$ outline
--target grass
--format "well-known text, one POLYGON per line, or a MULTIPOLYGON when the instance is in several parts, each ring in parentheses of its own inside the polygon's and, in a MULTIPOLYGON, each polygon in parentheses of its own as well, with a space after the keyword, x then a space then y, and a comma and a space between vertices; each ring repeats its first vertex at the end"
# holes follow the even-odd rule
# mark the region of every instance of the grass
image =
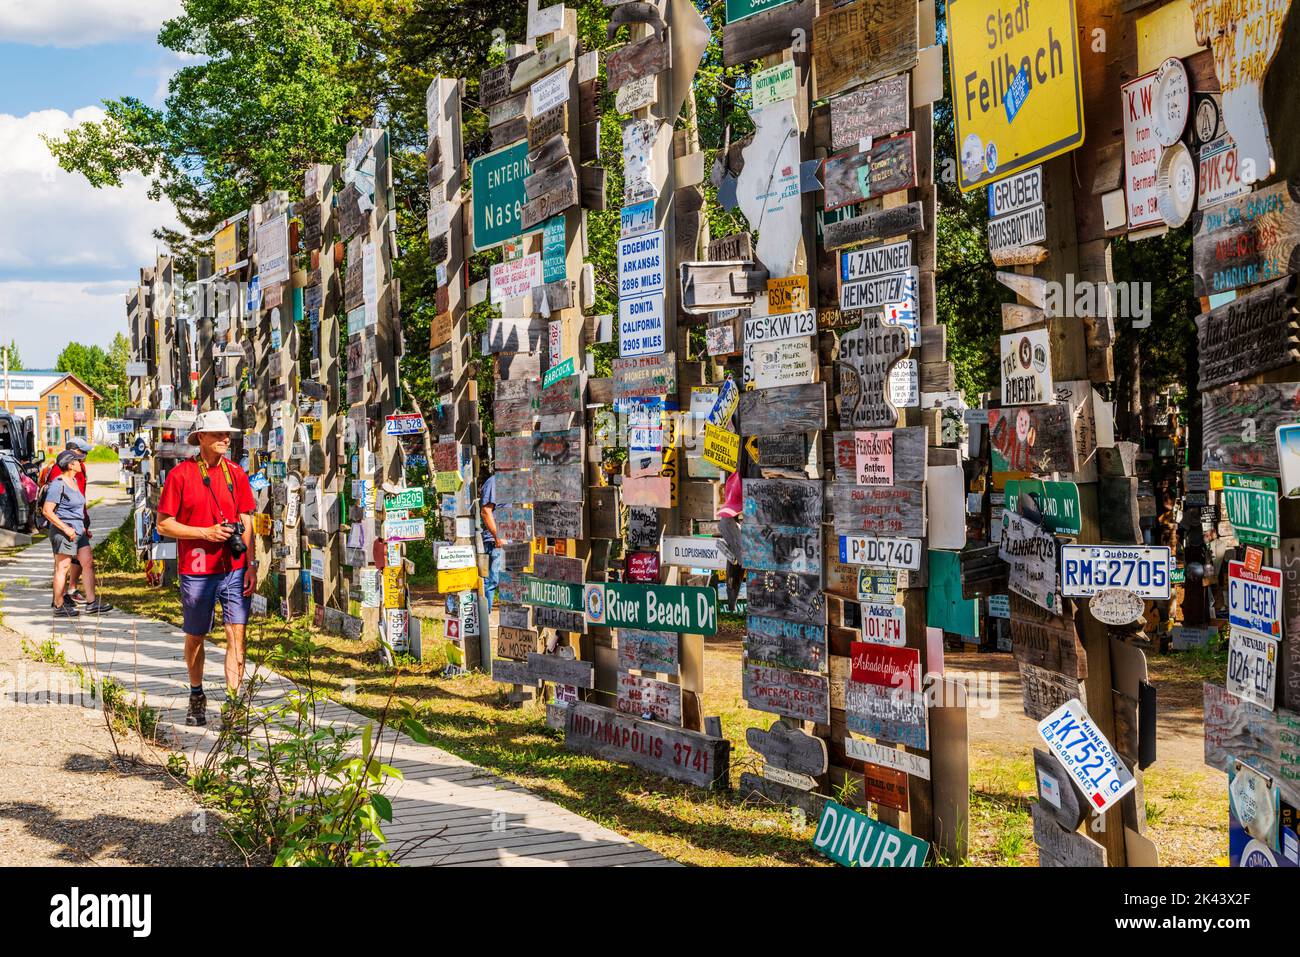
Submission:
POLYGON ((20 646, 23 653, 31 659, 53 665, 76 676, 80 685, 94 697, 101 696, 103 707, 111 717, 114 727, 121 732, 136 732, 147 740, 158 741, 159 714, 156 709, 129 695, 126 688, 114 679, 104 677, 96 682, 95 676, 80 665, 68 662, 65 654, 57 641, 49 638, 38 645, 23 639, 20 646))
POLYGON ((119 457, 115 446, 103 445, 95 445, 86 457, 86 461, 97 462, 119 462, 119 457))

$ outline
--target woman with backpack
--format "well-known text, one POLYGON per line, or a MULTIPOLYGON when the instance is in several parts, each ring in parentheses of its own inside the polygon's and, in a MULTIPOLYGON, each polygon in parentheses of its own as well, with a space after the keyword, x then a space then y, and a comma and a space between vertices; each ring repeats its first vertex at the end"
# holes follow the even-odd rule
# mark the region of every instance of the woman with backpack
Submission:
POLYGON ((53 603, 55 617, 76 618, 81 612, 65 593, 69 571, 74 557, 80 561, 83 582, 88 603, 81 609, 89 613, 97 613, 111 610, 113 606, 96 597, 92 550, 86 522, 87 502, 78 485, 76 478, 84 469, 85 454, 78 450, 65 450, 56 458, 60 474, 46 487, 41 511, 48 524, 48 534, 54 556, 53 603))

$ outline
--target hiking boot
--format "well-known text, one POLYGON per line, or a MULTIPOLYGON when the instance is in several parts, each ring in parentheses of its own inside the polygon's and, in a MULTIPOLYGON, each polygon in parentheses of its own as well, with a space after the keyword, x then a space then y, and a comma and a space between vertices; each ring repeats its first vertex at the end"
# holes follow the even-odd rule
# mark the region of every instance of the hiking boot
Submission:
POLYGON ((81 611, 85 613, 95 614, 112 611, 115 607, 111 604, 98 597, 95 600, 84 605, 81 611))
POLYGON ((54 608, 54 617, 74 618, 79 617, 80 613, 76 607, 69 602, 65 601, 64 605, 54 608))
POLYGON ((185 722, 186 726, 206 726, 206 696, 202 694, 195 695, 193 693, 190 697, 185 722))

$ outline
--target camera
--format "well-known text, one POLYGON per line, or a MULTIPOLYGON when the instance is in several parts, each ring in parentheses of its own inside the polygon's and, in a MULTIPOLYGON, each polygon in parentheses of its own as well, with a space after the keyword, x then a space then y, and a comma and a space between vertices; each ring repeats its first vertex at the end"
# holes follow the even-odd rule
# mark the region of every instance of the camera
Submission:
POLYGON ((245 554, 247 547, 242 538, 242 534, 243 528, 241 524, 235 523, 222 523, 230 530, 230 534, 226 542, 232 557, 236 559, 245 554))

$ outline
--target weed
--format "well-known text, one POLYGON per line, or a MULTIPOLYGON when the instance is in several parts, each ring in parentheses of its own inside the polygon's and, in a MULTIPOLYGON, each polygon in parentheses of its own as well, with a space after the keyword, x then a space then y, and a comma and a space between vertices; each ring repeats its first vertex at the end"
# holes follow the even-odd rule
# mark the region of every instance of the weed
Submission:
POLYGON ((1151 825, 1158 823, 1164 816, 1166 812, 1166 808, 1153 801, 1148 800, 1145 805, 1146 824, 1151 825))
POLYGON ((1008 866, 1019 866, 1020 858, 1026 847, 1026 839, 1023 833, 1011 830, 1005 830, 999 834, 995 846, 995 850, 1002 864, 1008 866))
POLYGON ((139 553, 135 544, 134 517, 129 514, 124 522, 101 541, 94 548, 96 575, 111 572, 140 572, 142 568, 139 553))

